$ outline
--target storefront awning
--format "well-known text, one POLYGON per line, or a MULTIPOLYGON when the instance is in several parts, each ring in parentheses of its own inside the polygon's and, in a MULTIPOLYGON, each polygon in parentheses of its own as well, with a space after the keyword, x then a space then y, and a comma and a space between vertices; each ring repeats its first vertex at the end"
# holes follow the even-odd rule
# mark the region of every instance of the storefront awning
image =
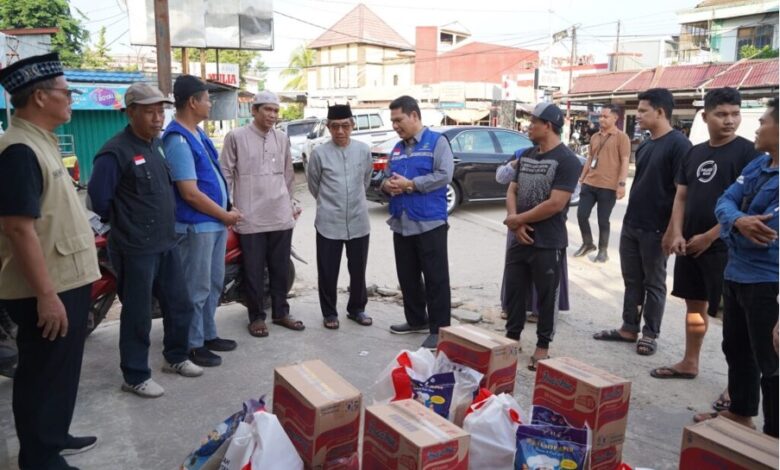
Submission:
POLYGON ((487 109, 442 109, 441 111, 449 118, 459 123, 473 123, 478 122, 485 118, 491 112, 487 109))

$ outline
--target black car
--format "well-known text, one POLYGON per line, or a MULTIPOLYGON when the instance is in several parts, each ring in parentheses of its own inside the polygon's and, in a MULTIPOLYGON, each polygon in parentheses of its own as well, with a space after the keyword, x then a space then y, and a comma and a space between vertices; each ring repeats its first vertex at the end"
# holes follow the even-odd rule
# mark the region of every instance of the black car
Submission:
MULTIPOLYGON (((436 127, 431 130, 442 133, 449 141, 452 149, 455 165, 452 182, 447 187, 448 214, 454 211, 460 204, 478 201, 494 201, 505 200, 508 185, 497 183, 495 177, 497 168, 509 160, 517 150, 531 147, 532 143, 527 136, 519 132, 502 128, 479 126, 436 127)), ((399 138, 393 138, 372 148, 374 177, 387 166, 389 156, 399 138)), ((375 202, 384 203, 388 202, 388 196, 378 188, 370 187, 367 191, 367 199, 375 202)), ((573 206, 578 202, 579 194, 578 189, 572 199, 573 206)), ((578 156, 583 164, 584 159, 578 156)))

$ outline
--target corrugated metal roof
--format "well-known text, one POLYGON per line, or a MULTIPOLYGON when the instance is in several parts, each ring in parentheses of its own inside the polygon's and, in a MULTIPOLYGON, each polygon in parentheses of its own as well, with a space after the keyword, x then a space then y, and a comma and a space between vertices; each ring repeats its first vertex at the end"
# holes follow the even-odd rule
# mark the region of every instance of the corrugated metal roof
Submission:
POLYGON ((145 77, 144 73, 140 72, 106 71, 100 70, 66 69, 65 76, 67 80, 72 82, 93 83, 125 83, 129 84, 139 81, 143 81, 145 77))
POLYGON ((572 94, 598 92, 608 90, 614 90, 635 75, 635 71, 627 72, 613 72, 593 74, 583 75, 575 78, 572 89, 572 94))
POLYGON ((383 46, 412 51, 414 47, 371 10, 363 4, 359 4, 321 35, 309 44, 308 48, 314 49, 338 45, 359 43, 383 46))

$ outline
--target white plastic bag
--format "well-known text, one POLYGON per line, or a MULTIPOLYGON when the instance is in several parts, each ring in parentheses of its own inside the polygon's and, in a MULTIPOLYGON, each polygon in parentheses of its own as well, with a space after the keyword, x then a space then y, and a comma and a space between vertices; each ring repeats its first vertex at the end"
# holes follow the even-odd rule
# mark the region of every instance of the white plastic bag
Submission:
POLYGON ((516 438, 517 429, 520 423, 520 407, 515 399, 509 394, 503 393, 498 395, 492 395, 484 401, 472 406, 472 411, 464 420, 463 429, 471 435, 469 454, 469 469, 478 470, 490 469, 495 470, 513 470, 517 443, 516 438))
POLYGON ((251 457, 251 470, 262 470, 266 469, 283 470, 303 470, 303 463, 297 451, 275 415, 267 412, 255 413, 252 427, 255 440, 255 447, 251 457))
POLYGON ((255 440, 252 431, 252 426, 245 422, 240 422, 229 444, 229 446, 220 464, 219 470, 249 470, 250 460, 255 447, 255 440))

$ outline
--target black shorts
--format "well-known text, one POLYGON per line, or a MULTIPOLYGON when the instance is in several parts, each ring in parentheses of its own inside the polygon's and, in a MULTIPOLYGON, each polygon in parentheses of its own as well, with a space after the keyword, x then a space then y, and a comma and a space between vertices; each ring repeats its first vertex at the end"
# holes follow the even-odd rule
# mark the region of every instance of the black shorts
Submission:
POLYGON ((696 258, 689 256, 677 256, 675 262, 672 295, 679 298, 691 300, 707 301, 717 308, 722 294, 724 269, 727 261, 727 251, 722 250, 712 252, 708 251, 696 258))

